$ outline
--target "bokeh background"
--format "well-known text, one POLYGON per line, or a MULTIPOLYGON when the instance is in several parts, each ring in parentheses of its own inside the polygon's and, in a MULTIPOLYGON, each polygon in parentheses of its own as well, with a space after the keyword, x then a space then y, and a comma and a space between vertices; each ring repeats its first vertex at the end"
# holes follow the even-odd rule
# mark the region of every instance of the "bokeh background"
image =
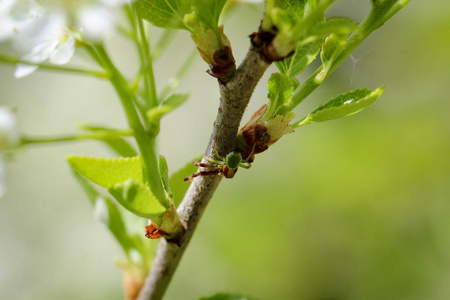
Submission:
MULTIPOLYGON (((412 0, 409 5, 368 39, 296 112, 300 118, 331 97, 346 91, 362 87, 375 88, 386 83, 385 92, 379 101, 361 113, 344 119, 304 127, 285 137, 268 151, 258 156, 251 170, 241 170, 233 180, 224 180, 212 200, 171 284, 166 299, 194 299, 220 291, 239 292, 259 299, 314 300, 394 300, 450 299, 450 36, 450 2, 445 0, 425 1, 412 0)), ((7 195, 0 200, 0 299, 122 299, 122 273, 111 262, 122 255, 106 228, 93 218, 91 205, 72 176, 64 157, 68 154, 112 156, 99 142, 89 141, 67 144, 29 147, 20 152, 9 165, 9 186, 7 195)), ((119 102, 110 85, 104 81, 72 75, 39 72, 20 80, 12 78, 14 67, 0 64, 0 104, 17 107, 22 131, 30 135, 48 136, 76 132, 76 123, 85 122, 124 128, 125 122, 119 102)), ((218 94, 216 82, 205 72, 206 66, 199 60, 179 91, 191 94, 189 102, 163 120, 158 151, 166 156, 171 170, 175 171, 203 151, 207 143, 218 105, 218 94)), ((237 62, 241 61, 248 47, 247 35, 258 27, 262 9, 244 5, 226 20, 225 30, 231 41, 237 62)), ((180 32, 166 55, 155 64, 157 84, 162 88, 188 55, 193 46, 186 32, 180 32)), ((120 36, 107 40, 107 45, 120 68, 130 75, 137 67, 137 57, 133 47, 120 36)), ((360 21, 370 7, 370 0, 338 1, 329 15, 343 15, 360 21)), ((244 119, 267 101, 265 83, 276 67, 271 67, 259 84, 244 119)), ((75 65, 86 64, 86 57, 79 55, 71 62, 75 65)), ((161 33, 153 30, 154 40, 161 33)))

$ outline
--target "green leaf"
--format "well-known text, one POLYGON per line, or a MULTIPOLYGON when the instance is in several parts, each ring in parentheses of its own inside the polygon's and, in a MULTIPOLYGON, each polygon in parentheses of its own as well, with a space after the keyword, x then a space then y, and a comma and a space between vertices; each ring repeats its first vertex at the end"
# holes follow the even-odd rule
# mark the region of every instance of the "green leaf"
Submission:
POLYGON ((322 48, 321 57, 322 62, 325 66, 326 65, 333 61, 341 52, 346 43, 346 36, 334 34, 331 34, 331 35, 327 37, 324 44, 322 48))
POLYGON ((323 67, 322 71, 318 74, 314 80, 315 84, 320 84, 326 77, 328 73, 336 58, 340 55, 346 44, 347 40, 347 35, 332 34, 326 38, 325 42, 322 47, 321 58, 323 67))
POLYGON ((134 248, 134 243, 129 237, 124 223, 122 217, 122 215, 116 204, 108 198, 104 197, 98 197, 95 206, 94 210, 97 215, 103 213, 99 210, 105 210, 104 215, 105 217, 101 219, 107 226, 110 231, 114 236, 121 246, 127 255, 130 249, 134 248))
POLYGON ((328 19, 324 22, 319 23, 314 26, 310 33, 312 35, 327 35, 332 33, 341 35, 348 34, 353 31, 358 27, 358 23, 350 19, 341 17, 336 17, 328 19))
POLYGON ((292 27, 296 24, 294 20, 291 17, 288 11, 284 10, 280 8, 277 7, 271 10, 271 18, 273 23, 279 32, 283 33, 288 32, 290 31, 292 27))
MULTIPOLYGON (((305 5, 306 0, 276 0, 272 2, 274 2, 274 6, 273 7, 281 8, 283 10, 288 13, 289 18, 295 23, 299 21, 303 18, 305 5)), ((271 5, 270 0, 266 2, 266 8, 271 5)))
POLYGON ((255 298, 251 298, 240 296, 242 295, 223 293, 219 293, 209 297, 203 297, 198 299, 201 300, 256 300, 255 298))
MULTIPOLYGON (((187 177, 196 172, 198 168, 191 161, 182 168, 177 171, 170 176, 169 182, 173 196, 173 200, 176 207, 179 205, 189 187, 189 183, 183 181, 183 179, 187 177)), ((200 157, 195 160, 199 160, 203 157, 200 157)))
MULTIPOLYGON (((133 157, 138 155, 135 149, 123 138, 119 136, 115 137, 112 137, 108 139, 104 139, 100 141, 104 142, 107 145, 116 153, 120 156, 125 157, 133 157)), ((110 128, 102 127, 98 126, 84 125, 81 128, 88 131, 95 132, 102 131, 106 131, 110 130, 110 128)))
POLYGON ((166 100, 162 102, 162 104, 158 107, 153 108, 148 111, 147 112, 147 116, 154 125, 159 124, 160 119, 166 114, 170 112, 178 107, 184 103, 187 99, 189 95, 190 94, 174 94, 170 96, 169 96, 166 100))
POLYGON ((184 16, 192 11, 191 6, 193 1, 189 0, 138 0, 136 3, 137 9, 141 17, 151 23, 155 26, 168 29, 187 29, 183 21, 184 16))
POLYGON ((71 167, 79 173, 91 181, 105 188, 110 188, 125 181, 126 180, 131 178, 139 183, 143 183, 142 165, 140 157, 126 158, 100 158, 77 156, 69 156, 67 159, 71 167))
POLYGON ((304 14, 305 16, 311 12, 311 10, 315 9, 317 5, 317 0, 308 0, 306 4, 305 3, 304 14))
POLYGON ((268 82, 267 87, 269 92, 268 97, 270 101, 269 106, 267 111, 262 118, 261 121, 262 122, 266 121, 272 118, 276 113, 280 107, 289 101, 292 95, 294 88, 294 80, 283 74, 279 73, 273 73, 270 78, 268 82))
POLYGON ((195 13, 201 21, 203 23, 209 28, 217 28, 220 15, 225 4, 227 0, 213 0, 215 1, 207 0, 193 0, 193 9, 195 13))
POLYGON ((169 175, 167 162, 164 156, 160 155, 159 158, 159 164, 158 162, 159 172, 160 176, 163 187, 169 199, 173 199, 173 195, 170 188, 169 179, 169 175))
POLYGON ((359 89, 342 94, 332 99, 325 104, 320 106, 301 121, 292 125, 293 128, 309 124, 331 120, 348 116, 359 112, 373 103, 380 97, 385 87, 383 86, 375 90, 359 89))
POLYGON ((289 77, 294 77, 303 72, 310 63, 315 60, 320 50, 322 40, 317 40, 298 47, 293 55, 280 62, 275 62, 275 64, 281 73, 286 75, 289 77))
POLYGON ((125 208, 136 215, 145 218, 150 219, 158 224, 162 223, 160 218, 166 211, 166 209, 153 194, 148 187, 143 184, 132 179, 129 179, 124 182, 108 189, 110 194, 125 208))
POLYGON ((83 177, 77 172, 74 171, 73 173, 75 177, 80 184, 83 189, 86 193, 91 203, 94 207, 94 212, 98 219, 105 223, 110 231, 121 246, 126 254, 128 255, 130 249, 133 248, 133 241, 131 241, 126 229, 121 213, 115 204, 110 199, 105 197, 101 195, 89 181, 83 177))
MULTIPOLYGON (((293 6, 282 9, 279 4, 276 8, 272 6, 273 0, 271 1, 267 1, 266 12, 262 24, 262 29, 266 31, 273 31, 273 26, 275 26, 278 30, 275 37, 272 42, 276 55, 280 58, 286 57, 298 47, 310 42, 318 39, 318 37, 308 35, 308 33, 315 24, 322 22, 325 18, 325 10, 331 5, 334 0, 324 0, 319 2, 318 5, 308 5, 309 12, 305 16, 305 1, 293 1, 293 6)), ((284 0, 278 0, 284 5, 292 2, 284 0)))

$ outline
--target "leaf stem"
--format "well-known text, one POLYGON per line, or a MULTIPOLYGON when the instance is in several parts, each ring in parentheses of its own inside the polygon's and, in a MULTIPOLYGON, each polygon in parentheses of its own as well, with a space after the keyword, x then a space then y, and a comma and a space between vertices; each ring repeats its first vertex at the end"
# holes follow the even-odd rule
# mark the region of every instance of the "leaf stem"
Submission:
POLYGON ((31 137, 23 136, 21 140, 21 146, 32 144, 54 143, 72 141, 88 139, 105 140, 118 137, 119 136, 133 136, 133 130, 129 129, 125 129, 123 130, 111 130, 99 131, 94 133, 86 134, 69 135, 54 137, 31 137))
POLYGON ((151 57, 153 61, 160 57, 161 55, 172 41, 174 39, 176 32, 175 30, 165 30, 162 34, 158 39, 156 45, 151 53, 151 57))
POLYGON ((386 15, 383 20, 383 23, 390 19, 393 16, 405 6, 412 0, 399 0, 386 15))
POLYGON ((144 86, 146 98, 146 109, 148 110, 158 105, 158 101, 156 92, 156 88, 154 75, 153 71, 152 58, 150 54, 150 47, 148 39, 147 39, 143 21, 138 15, 136 5, 132 4, 134 15, 137 23, 138 29, 140 36, 140 42, 136 40, 137 47, 142 49, 139 50, 141 59, 141 63, 144 68, 144 86))
POLYGON ((0 54, 0 62, 12 64, 22 64, 36 66, 43 70, 55 71, 62 72, 79 74, 84 75, 88 75, 102 78, 106 78, 109 76, 105 72, 101 72, 92 70, 81 69, 75 68, 65 67, 58 65, 49 64, 41 63, 34 63, 30 62, 11 56, 0 54))
POLYGON ((95 45, 94 47, 102 60, 101 63, 111 76, 109 78, 120 98, 121 102, 126 114, 129 125, 134 131, 135 136, 142 158, 144 165, 144 172, 150 188, 152 192, 160 201, 165 207, 169 207, 170 203, 166 198, 161 181, 159 177, 159 171, 157 165, 156 152, 154 142, 154 138, 151 132, 146 131, 142 124, 138 113, 134 104, 135 102, 135 96, 130 90, 127 82, 116 68, 110 59, 106 51, 102 45, 95 45))

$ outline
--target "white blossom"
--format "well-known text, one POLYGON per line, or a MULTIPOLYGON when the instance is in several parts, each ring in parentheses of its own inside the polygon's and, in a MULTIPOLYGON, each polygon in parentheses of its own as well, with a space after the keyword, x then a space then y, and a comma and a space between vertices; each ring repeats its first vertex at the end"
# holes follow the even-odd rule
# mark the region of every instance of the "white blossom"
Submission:
POLYGON ((4 107, 0 107, 0 198, 5 194, 6 188, 7 166, 4 157, 4 152, 12 149, 18 146, 20 142, 20 138, 16 116, 11 109, 4 107))
POLYGON ((0 153, 18 146, 20 142, 20 139, 18 127, 18 122, 15 113, 10 109, 6 107, 0 107, 0 153))
POLYGON ((99 196, 97 197, 96 197, 93 214, 95 219, 109 226, 110 221, 109 214, 109 210, 106 202, 104 198, 100 196, 99 196))
MULTIPOLYGON (((75 50, 75 41, 74 34, 67 29, 66 28, 66 19, 64 15, 56 11, 46 15, 46 17, 36 21, 36 25, 39 30, 35 33, 27 28, 23 30, 21 34, 22 38, 22 48, 31 49, 28 54, 21 57, 22 60, 38 64, 43 62, 48 59, 54 64, 66 64, 72 57, 75 50)), ((37 66, 19 64, 16 69, 15 76, 18 78, 28 75, 37 69, 37 66)))
MULTIPOLYGON (((115 24, 118 20, 118 12, 123 5, 130 2, 126 0, 51 0, 45 1, 29 0, 0 0, 0 42, 8 39, 18 52, 25 53, 20 59, 37 65, 47 60, 54 64, 67 64, 75 53, 76 38, 86 38, 97 43, 115 30, 115 24)), ((36 70, 38 66, 19 64, 14 75, 19 78, 26 76, 36 70)))

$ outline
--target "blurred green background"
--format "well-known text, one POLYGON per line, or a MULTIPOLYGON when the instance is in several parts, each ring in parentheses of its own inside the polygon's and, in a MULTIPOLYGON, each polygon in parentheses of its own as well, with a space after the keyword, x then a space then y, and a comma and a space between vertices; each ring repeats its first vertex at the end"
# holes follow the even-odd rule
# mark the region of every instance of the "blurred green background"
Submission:
MULTIPOLYGON (((220 291, 240 292, 261 299, 339 300, 450 299, 450 41, 450 2, 444 0, 426 1, 413 0, 406 8, 371 36, 296 112, 301 117, 336 94, 361 87, 375 88, 386 83, 386 89, 380 100, 362 113, 347 118, 305 127, 285 137, 268 151, 258 156, 251 170, 241 170, 233 180, 224 180, 208 208, 169 288, 166 300, 193 299, 220 291)), ((123 255, 106 228, 92 217, 91 205, 75 181, 64 158, 66 154, 108 156, 113 155, 99 143, 91 141, 60 145, 30 147, 20 152, 9 166, 9 187, 7 195, 0 200, 0 299, 122 299, 122 272, 112 264, 113 258, 123 255)), ((0 104, 17 106, 22 131, 31 135, 52 135, 74 132, 77 121, 124 127, 125 121, 117 98, 108 82, 78 76, 41 72, 19 80, 13 78, 13 67, 0 64, 0 104)), ((191 92, 189 102, 163 121, 159 149, 166 158, 173 172, 202 152, 207 143, 218 104, 216 81, 204 72, 207 67, 200 60, 178 91, 191 92)), ((261 9, 246 6, 237 10, 225 23, 225 30, 231 41, 237 62, 241 61, 248 47, 247 35, 257 28, 261 15, 261 9)), ((181 32, 167 54, 155 64, 156 79, 161 89, 193 47, 187 33, 181 32)), ((132 46, 119 37, 114 37, 107 44, 120 68, 131 74, 137 68, 137 57, 132 46)), ((360 21, 370 7, 369 0, 338 1, 329 15, 343 15, 360 21)), ((265 83, 276 67, 271 67, 258 86, 245 118, 267 101, 265 83)), ((85 57, 78 55, 72 64, 85 64, 85 57)))

